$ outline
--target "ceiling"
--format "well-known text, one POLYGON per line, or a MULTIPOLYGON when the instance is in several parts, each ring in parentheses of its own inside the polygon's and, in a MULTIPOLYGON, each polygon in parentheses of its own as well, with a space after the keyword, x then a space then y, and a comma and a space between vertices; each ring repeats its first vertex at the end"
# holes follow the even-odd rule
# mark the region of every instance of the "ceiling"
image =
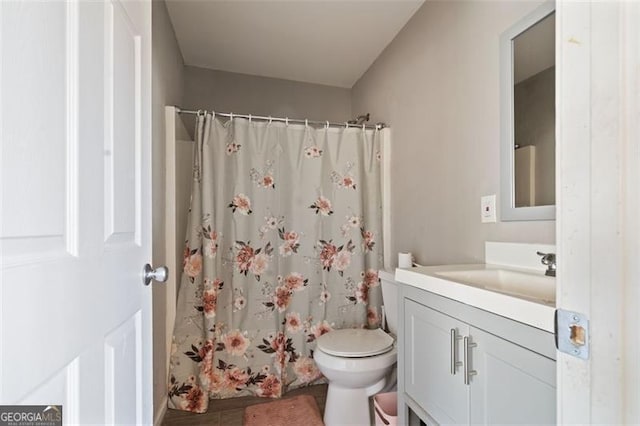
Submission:
POLYGON ((212 69, 341 87, 351 88, 422 4, 424 0, 353 0, 349 1, 327 0, 252 1, 184 0, 166 0, 167 6, 185 64, 212 69))

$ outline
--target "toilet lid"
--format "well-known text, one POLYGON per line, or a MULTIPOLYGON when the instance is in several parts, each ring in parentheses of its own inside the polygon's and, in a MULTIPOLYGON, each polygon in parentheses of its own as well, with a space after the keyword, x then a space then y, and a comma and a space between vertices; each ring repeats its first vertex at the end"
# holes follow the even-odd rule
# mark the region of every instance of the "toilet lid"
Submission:
POLYGON ((329 355, 344 357, 364 357, 378 355, 389 351, 393 347, 394 339, 386 333, 380 329, 369 330, 367 329, 343 329, 332 331, 319 337, 317 341, 318 348, 329 355))

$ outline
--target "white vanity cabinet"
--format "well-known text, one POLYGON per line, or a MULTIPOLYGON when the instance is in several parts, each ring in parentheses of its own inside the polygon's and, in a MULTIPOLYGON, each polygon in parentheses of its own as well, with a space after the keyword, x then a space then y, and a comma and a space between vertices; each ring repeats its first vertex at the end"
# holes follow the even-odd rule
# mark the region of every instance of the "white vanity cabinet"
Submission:
POLYGON ((404 360, 407 367, 404 374, 405 392, 410 396, 435 419, 440 423, 455 424, 469 424, 469 410, 460 408, 469 406, 469 387, 463 383, 461 367, 458 363, 462 358, 459 336, 467 335, 469 331, 468 325, 451 317, 417 303, 410 299, 405 299, 404 305, 405 311, 404 331, 405 335, 404 360))
POLYGON ((399 382, 400 424, 410 424, 407 418, 409 409, 428 425, 441 424, 554 424, 556 419, 556 393, 555 352, 553 334, 414 287, 400 285, 399 305, 401 325, 399 355, 399 382))
POLYGON ((555 361, 479 329, 470 327, 471 340, 477 345, 469 350, 470 367, 478 373, 470 378, 470 423, 475 424, 513 424, 524 423, 540 425, 556 423, 556 366, 555 361))

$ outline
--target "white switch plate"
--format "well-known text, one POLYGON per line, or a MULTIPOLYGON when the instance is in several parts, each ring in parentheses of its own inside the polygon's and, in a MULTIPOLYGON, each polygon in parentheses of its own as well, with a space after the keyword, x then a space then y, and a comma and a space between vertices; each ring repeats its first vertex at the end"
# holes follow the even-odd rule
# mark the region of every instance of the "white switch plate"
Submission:
POLYGON ((494 223, 497 221, 496 210, 496 194, 481 197, 481 223, 494 223))

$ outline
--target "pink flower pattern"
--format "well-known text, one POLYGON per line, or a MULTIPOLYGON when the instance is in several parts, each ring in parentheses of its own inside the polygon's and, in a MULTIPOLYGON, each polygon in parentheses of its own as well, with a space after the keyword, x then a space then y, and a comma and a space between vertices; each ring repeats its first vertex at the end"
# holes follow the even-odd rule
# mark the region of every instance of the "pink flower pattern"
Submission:
POLYGON ((332 205, 330 200, 323 196, 319 196, 313 204, 308 207, 314 209, 316 214, 320 213, 323 216, 328 216, 333 214, 332 205))
POLYGON ((321 157, 323 150, 319 149, 316 145, 305 148, 304 153, 305 157, 308 158, 317 158, 321 157))
POLYGON ((350 175, 345 175, 347 176, 343 176, 339 184, 339 188, 340 187, 348 189, 356 189, 356 183, 354 178, 350 175))
POLYGON ((379 280, 378 271, 373 269, 368 269, 368 270, 360 274, 362 275, 363 281, 367 287, 372 288, 370 287, 375 287, 379 285, 379 280))
POLYGON ((364 228, 360 228, 361 230, 362 244, 362 248, 364 252, 372 252, 375 245, 374 234, 372 231, 366 230, 364 228))
POLYGON ((197 251, 191 253, 186 259, 184 267, 184 271, 187 276, 192 279, 198 276, 202 269, 202 255, 197 251))
POLYGON ((301 330, 303 326, 301 321, 300 314, 295 312, 291 312, 286 314, 285 323, 286 327, 286 331, 293 334, 297 333, 301 330))
POLYGON ((356 190, 357 188, 356 182, 354 177, 348 172, 354 165, 350 163, 347 163, 346 172, 342 174, 336 171, 333 171, 330 176, 331 180, 337 188, 347 189, 351 189, 356 190))
POLYGON ((347 300, 351 302, 356 304, 360 303, 365 305, 369 303, 369 297, 370 289, 379 286, 379 282, 378 271, 373 269, 369 269, 361 273, 362 281, 357 284, 352 295, 347 296, 347 300))
POLYGON ((280 256, 287 257, 294 253, 297 253, 300 246, 299 241, 300 237, 297 232, 291 231, 287 232, 284 227, 279 229, 278 230, 279 237, 283 240, 283 242, 279 249, 280 256))
POLYGON ((230 143, 226 145, 226 153, 227 155, 231 155, 238 152, 241 146, 241 145, 233 143, 230 143))
POLYGON ((378 315, 377 309, 374 307, 368 307, 367 310, 367 322, 370 327, 374 327, 379 325, 380 323, 380 319, 378 315))
POLYGON ((369 168, 379 168, 379 143, 372 145, 365 167, 358 158, 349 158, 321 140, 305 133, 304 149, 289 143, 256 155, 256 143, 237 143, 234 136, 217 145, 209 144, 209 149, 219 151, 214 166, 203 158, 194 173, 194 193, 207 194, 192 202, 182 262, 181 300, 176 321, 176 333, 172 346, 168 393, 170 407, 195 412, 206 412, 209 399, 248 395, 270 398, 280 397, 289 389, 314 383, 323 377, 313 359, 317 339, 337 327, 379 327, 381 294, 377 268, 381 259, 379 243, 381 226, 375 212, 380 208, 366 201, 362 189, 369 179, 369 168), (216 183, 213 188, 205 186, 205 170, 215 170, 214 176, 225 176, 225 181, 216 183), (295 198, 294 204, 282 203, 280 191, 291 191, 295 198), (315 173, 320 173, 316 186, 300 190, 315 173), (346 165, 334 165, 337 151, 346 165), (284 159, 302 170, 302 175, 290 167, 284 159))
POLYGON ((226 350, 230 355, 237 356, 243 356, 248 348, 250 344, 250 340, 244 336, 244 334, 239 330, 235 330, 230 332, 223 336, 222 340, 224 344, 226 350))
POLYGON ((236 253, 234 259, 234 263, 237 271, 246 276, 248 272, 251 272, 255 277, 257 281, 260 281, 261 275, 268 269, 271 256, 273 249, 270 242, 269 242, 262 248, 255 249, 250 246, 250 242, 236 241, 236 253))
POLYGON ((336 247, 331 241, 319 240, 316 246, 320 250, 319 259, 323 269, 329 272, 333 266, 340 276, 343 276, 346 269, 350 266, 352 253, 355 251, 355 246, 351 240, 340 246, 336 247))
POLYGON ((286 286, 280 286, 276 288, 276 293, 274 297, 273 304, 278 310, 279 312, 283 312, 287 309, 291 302, 293 293, 291 289, 286 286))
POLYGON ((244 215, 248 215, 252 213, 251 206, 251 201, 247 195, 241 193, 236 195, 235 195, 232 201, 227 207, 231 208, 233 213, 238 212, 244 215))
POLYGON ((217 300, 218 290, 214 288, 204 290, 203 295, 203 311, 206 318, 211 318, 215 317, 216 313, 217 300))
POLYGON ((281 382, 274 374, 270 374, 260 383, 256 393, 259 396, 264 397, 275 398, 281 396, 281 382))
POLYGON ((296 272, 292 272, 291 274, 287 275, 284 279, 284 285, 291 291, 299 291, 303 289, 307 284, 309 279, 305 279, 301 274, 296 272))
POLYGON ((215 258, 217 253, 218 247, 218 232, 212 229, 210 225, 202 228, 202 234, 205 241, 203 242, 204 246, 204 253, 206 257, 211 258, 215 258))
POLYGON ((313 342, 319 337, 333 330, 332 324, 331 326, 325 319, 311 326, 307 335, 307 342, 313 342))
POLYGON ((321 377, 321 373, 312 358, 308 357, 300 357, 294 364, 294 371, 301 383, 309 383, 314 381, 321 377))

